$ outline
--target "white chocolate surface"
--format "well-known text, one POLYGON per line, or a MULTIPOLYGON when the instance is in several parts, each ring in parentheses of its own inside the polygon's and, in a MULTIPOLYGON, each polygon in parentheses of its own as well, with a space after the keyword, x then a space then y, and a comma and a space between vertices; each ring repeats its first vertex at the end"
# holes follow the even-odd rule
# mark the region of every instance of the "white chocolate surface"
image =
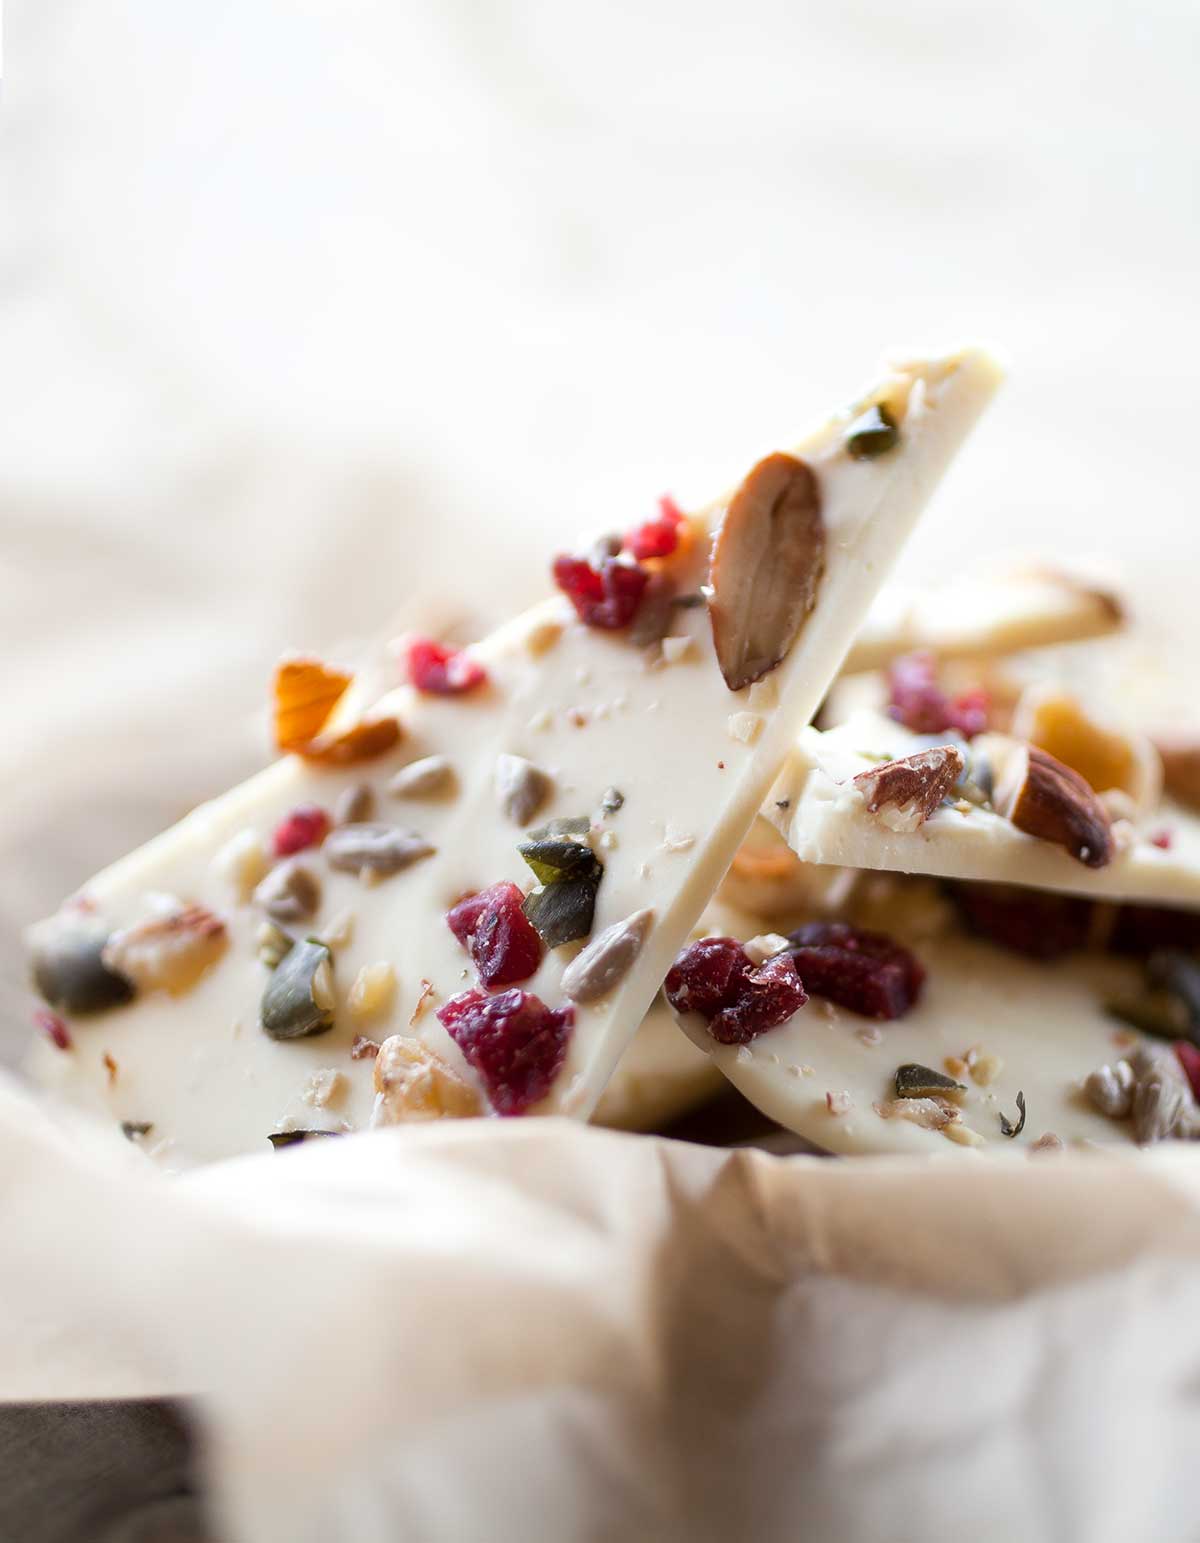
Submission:
MULTIPOLYGON (((953 932, 910 945, 929 971, 920 1002, 900 1020, 878 1023, 814 997, 787 1022, 741 1047, 716 1044, 698 1014, 682 1015, 679 1023, 736 1087, 766 1115, 825 1150, 843 1154, 902 1153, 947 1157, 1026 1148, 1049 1131, 1065 1142, 1131 1143, 1132 1125, 1098 1114, 1079 1091, 1082 1080, 1098 1066, 1126 1054, 1142 1037, 1104 1013, 1103 1001, 1137 981, 1138 967, 1122 959, 1079 957, 1042 965, 953 932), (962 1057, 973 1047, 1002 1063, 986 1087, 965 1074, 961 1122, 983 1140, 972 1148, 900 1118, 881 1118, 873 1105, 893 1099, 896 1067, 913 1062, 944 1073, 946 1056, 962 1057), (1023 1091, 1029 1118, 1020 1137, 1003 1137, 999 1113, 1015 1122, 1017 1090, 1023 1091)), ((719 905, 707 917, 714 931, 744 940, 761 930, 761 923, 719 905)))
POLYGON ((804 862, 1017 884, 1092 896, 1187 907, 1200 905, 1200 819, 1180 806, 1166 800, 1135 828, 1127 828, 1128 844, 1103 868, 1091 869, 1059 847, 1018 830, 1006 818, 989 809, 972 806, 966 811, 944 804, 916 831, 898 832, 868 812, 861 793, 852 786, 853 777, 885 760, 905 756, 939 739, 918 736, 880 713, 860 712, 830 731, 802 730, 795 753, 764 806, 764 812, 804 862), (1169 831, 1171 844, 1166 851, 1151 843, 1150 836, 1169 831))
MULTIPOLYGON (((528 889, 531 877, 516 849, 523 832, 498 812, 493 781, 498 755, 523 755, 552 775, 553 795, 530 822, 596 812, 604 789, 616 785, 626 797, 622 809, 602 822, 616 842, 599 848, 604 867, 592 933, 650 905, 656 925, 631 971, 607 999, 579 1007, 564 1066, 548 1096, 531 1112, 589 1117, 680 946, 712 895, 788 752, 796 727, 811 716, 916 518, 998 383, 998 371, 986 354, 971 352, 911 368, 913 382, 900 447, 875 461, 854 461, 843 450, 841 418, 825 424, 798 447, 819 479, 828 550, 817 601, 790 653, 762 686, 730 694, 718 672, 705 608, 680 611, 673 631, 692 643, 679 662, 657 669, 624 636, 587 629, 558 597, 499 630, 474 651, 489 670, 489 687, 461 698, 422 697, 405 687, 384 701, 404 725, 403 743, 387 755, 348 770, 327 770, 290 757, 208 805, 86 885, 86 898, 107 927, 127 926, 143 917, 150 891, 209 906, 227 921, 230 943, 225 957, 184 997, 152 995, 71 1026, 76 1048, 64 1054, 37 1042, 30 1063, 35 1076, 73 1100, 102 1107, 119 1120, 153 1121, 153 1143, 179 1165, 259 1149, 269 1131, 318 1122, 301 1099, 310 1074, 332 1066, 344 1074, 341 1097, 320 1115, 352 1127, 363 1125, 371 1100, 372 1062, 348 1059, 354 1035, 413 1032, 473 1083, 479 1084, 432 1010, 476 981, 469 960, 445 924, 445 910, 463 894, 507 878, 528 889), (249 828, 266 841, 283 814, 303 801, 332 808, 345 788, 362 781, 376 792, 376 818, 414 828, 435 846, 437 854, 371 886, 312 857, 324 891, 320 912, 303 932, 319 935, 343 914, 353 915, 352 937, 334 954, 338 1015, 333 1031, 305 1040, 274 1042, 259 1029, 258 1010, 267 973, 253 953, 262 913, 239 900, 213 860, 220 849, 249 828), (385 789, 400 766, 433 754, 449 756, 458 777, 455 796, 418 804, 390 799, 385 789), (387 960, 400 982, 392 1012, 382 1021, 359 1027, 345 1011, 345 996, 361 967, 387 960), (433 982, 436 994, 410 1030, 423 978, 433 982), (528 645, 551 622, 562 634, 543 652, 528 645), (733 733, 730 719, 747 713, 759 720, 751 737, 733 733)), ((526 988, 554 1007, 570 949, 550 950, 526 988)), ((706 576, 706 541, 696 539, 678 574, 680 590, 696 589, 706 576)))

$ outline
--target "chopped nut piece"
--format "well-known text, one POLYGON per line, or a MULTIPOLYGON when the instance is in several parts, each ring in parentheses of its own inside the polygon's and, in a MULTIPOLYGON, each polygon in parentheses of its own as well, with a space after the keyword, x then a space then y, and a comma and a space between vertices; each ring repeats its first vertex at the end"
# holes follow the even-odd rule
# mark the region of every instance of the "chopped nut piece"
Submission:
POLYGON ((970 1074, 973 1081, 980 1086, 989 1086, 1003 1069, 1004 1063, 1002 1059, 994 1055, 988 1054, 980 1054, 973 1058, 970 1065, 970 1074))
POLYGON ((244 904, 249 900, 256 886, 266 873, 270 865, 270 859, 261 836, 255 830, 247 829, 235 835, 218 851, 213 860, 214 869, 229 883, 238 902, 244 904))
POLYGON ((378 1126, 448 1117, 466 1118, 479 1116, 482 1112, 480 1097, 450 1066, 416 1039, 395 1035, 384 1041, 375 1060, 375 1085, 377 1097, 371 1123, 378 1126))
POLYGON ((1169 729, 1155 735, 1154 743, 1160 757, 1166 790, 1176 799, 1194 809, 1200 809, 1200 729, 1186 730, 1169 729))
POLYGON ((334 952, 349 945, 353 938, 356 923, 355 912, 348 910, 344 910, 337 913, 321 931, 321 938, 334 952))
POLYGON ((270 969, 275 969, 293 945, 293 938, 272 922, 263 922, 256 935, 256 957, 270 969))
POLYGON ((730 738, 741 743, 753 744, 761 734, 764 723, 763 718, 758 714, 750 712, 739 712, 728 716, 727 727, 730 738))
POLYGON ((397 873, 420 859, 433 854, 435 848, 418 832, 378 822, 369 822, 336 828, 325 840, 323 852, 331 867, 339 871, 356 872, 362 877, 382 877, 397 873))
POLYGON ((1084 1083, 1084 1090, 1090 1102, 1101 1113, 1111 1118, 1123 1119, 1128 1117, 1132 1109, 1135 1078, 1129 1062, 1122 1059, 1111 1065, 1103 1065, 1089 1074, 1084 1083))
POLYGON ((104 947, 102 958, 106 967, 128 980, 141 991, 164 990, 172 994, 179 994, 191 988, 205 971, 220 957, 229 942, 225 923, 212 912, 199 905, 190 905, 164 916, 152 917, 113 935, 104 947))
POLYGON ((977 1147, 985 1145, 985 1138, 971 1128, 960 1122, 952 1122, 942 1127, 942 1135, 958 1144, 971 1147, 977 1147))
POLYGON ((661 849, 670 853, 680 853, 691 849, 695 843, 695 836, 668 823, 665 828, 661 849))
POLYGON ((430 1000, 435 994, 435 988, 430 980, 422 978, 419 983, 418 996, 409 1020, 409 1027, 414 1026, 422 1016, 430 1000))
POLYGON ((625 801, 623 793, 615 787, 608 787, 600 799, 600 807, 604 815, 614 814, 621 809, 625 801))
POLYGON ((826 1106, 829 1113, 836 1117, 845 1116, 853 1107, 853 1102, 848 1092, 844 1090, 836 1092, 827 1091, 825 1095, 826 1106))
POLYGON ((863 795, 868 812, 875 814, 890 828, 899 832, 913 832, 929 818, 949 794, 964 769, 963 755, 956 746, 946 745, 921 751, 860 773, 853 778, 853 784, 863 795))
POLYGON ((388 791, 391 796, 399 798, 422 799, 442 796, 453 790, 456 780, 452 763, 445 755, 431 755, 414 761, 403 767, 388 782, 388 791))
POLYGON ((612 925, 594 937, 564 971, 561 988, 564 995, 577 1002, 591 1002, 607 994, 624 978, 637 956, 653 924, 655 914, 651 908, 645 908, 612 925))
POLYGON ((788 654, 814 601, 824 566, 825 536, 818 479, 805 461, 782 453, 767 457, 752 469, 728 505, 715 540, 710 569, 708 607, 717 657, 725 683, 734 692, 766 676, 788 654))
POLYGON ((351 1060, 373 1059, 378 1055, 380 1048, 380 1042, 363 1035, 356 1035, 351 1044, 350 1053, 351 1060))
POLYGON ((254 891, 253 901, 275 920, 285 922, 299 922, 314 915, 321 902, 321 885, 315 874, 300 861, 284 861, 271 870, 254 891))
POLYGON ((960 1079, 967 1074, 969 1068, 966 1060, 957 1056, 946 1056, 943 1062, 946 1071, 951 1077, 960 1079))
POLYGON ((1031 1156, 1048 1153, 1060 1152, 1065 1149, 1062 1140, 1053 1132, 1046 1132, 1030 1145, 1029 1152, 1031 1156))
POLYGON ((898 1118, 906 1120, 928 1130, 942 1130, 951 1123, 961 1119, 961 1111, 946 1100, 938 1097, 918 1098, 905 1097, 882 1102, 876 1102, 873 1106, 877 1114, 884 1119, 898 1118))
POLYGON ((527 825, 553 793, 553 781, 547 773, 523 757, 503 753, 497 759, 494 776, 496 794, 501 810, 517 825, 527 825))
POLYGON ((393 1003, 397 984, 395 970, 389 962, 383 961, 361 967, 351 987, 346 1004, 353 1019, 360 1022, 380 1016, 389 1011, 393 1003))
POLYGON ((1020 746, 1015 751, 996 791, 995 805, 1016 827, 1032 836, 1063 846, 1074 857, 1091 868, 1107 866, 1114 852, 1109 818, 1088 784, 1076 773, 1036 746, 1020 746))
POLYGON ((367 783, 358 783, 346 788, 336 801, 334 808, 334 820, 339 825, 361 823, 370 819, 374 809, 375 796, 372 789, 367 783))
POLYGON ((775 933, 764 933, 749 939, 743 946, 745 953, 755 966, 763 963, 767 959, 784 952, 791 946, 788 937, 775 933))
POLYGON ((333 1068, 322 1068, 311 1073, 301 1096, 303 1102, 314 1107, 326 1107, 340 1098, 345 1089, 345 1079, 340 1071, 333 1068))

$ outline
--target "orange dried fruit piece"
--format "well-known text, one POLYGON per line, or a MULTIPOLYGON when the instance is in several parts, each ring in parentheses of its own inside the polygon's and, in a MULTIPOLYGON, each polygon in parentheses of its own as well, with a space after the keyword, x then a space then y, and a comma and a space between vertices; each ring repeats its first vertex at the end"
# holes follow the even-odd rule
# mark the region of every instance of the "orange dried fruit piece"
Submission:
POLYGON ((402 733, 395 717, 367 718, 334 735, 323 737, 324 727, 354 678, 351 674, 330 667, 314 657, 287 658, 277 667, 273 684, 274 734, 277 747, 283 752, 299 754, 308 760, 331 766, 351 765, 383 754, 398 742, 402 733))

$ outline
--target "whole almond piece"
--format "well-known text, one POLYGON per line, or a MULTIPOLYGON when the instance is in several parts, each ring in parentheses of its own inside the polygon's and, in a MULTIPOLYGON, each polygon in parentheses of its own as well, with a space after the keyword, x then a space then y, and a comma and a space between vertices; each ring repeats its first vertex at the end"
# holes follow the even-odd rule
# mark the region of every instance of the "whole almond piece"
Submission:
POLYGON ((878 815, 883 822, 898 832, 910 832, 917 829, 941 804, 962 774, 965 759, 956 746, 946 745, 924 750, 871 769, 854 777, 852 784, 862 792, 869 812, 878 815))
POLYGON ((824 565, 825 535, 817 477, 806 461, 778 452, 757 463, 730 501, 715 540, 710 567, 708 604, 715 649, 723 677, 730 690, 737 691, 764 677, 786 657, 813 605, 824 565))
POLYGON ((1092 868, 1107 866, 1115 851, 1110 819, 1088 783, 1078 774, 1036 746, 1017 745, 995 793, 995 805, 1019 830, 1064 847, 1073 857, 1092 868))

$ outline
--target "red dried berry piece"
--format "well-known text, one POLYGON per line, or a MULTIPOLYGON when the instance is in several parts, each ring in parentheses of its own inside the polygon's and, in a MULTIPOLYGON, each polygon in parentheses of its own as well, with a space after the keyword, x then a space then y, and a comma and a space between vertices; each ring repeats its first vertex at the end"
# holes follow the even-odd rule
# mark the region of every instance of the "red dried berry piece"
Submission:
POLYGON ((519 989, 511 989, 490 997, 475 989, 457 995, 437 1010, 437 1016, 470 1064, 481 1076, 494 1110, 502 1116, 517 1116, 547 1095, 563 1063, 576 1012, 570 1003, 552 1010, 537 997, 519 989))
POLYGON ((1137 957, 1164 950, 1191 952, 1200 950, 1200 912, 1135 904, 1119 906, 1108 942, 1110 952, 1137 957))
POLYGON ((720 1011, 736 1002, 743 982, 752 967, 741 945, 731 937, 708 937, 693 943, 681 952, 666 976, 665 987, 667 998, 672 1007, 681 1012, 693 1011, 710 1020, 720 1011))
POLYGON ((883 934, 861 930, 840 922, 817 922, 806 924, 790 935, 790 954, 807 991, 865 1016, 888 1020, 903 1016, 918 1000, 925 976, 924 968, 909 951, 883 934))
POLYGON ((1175 1053, 1186 1075, 1194 1096, 1200 1102, 1200 1048, 1185 1039, 1174 1042, 1175 1053))
POLYGON ((624 546, 638 561, 667 557, 674 553, 679 544, 681 531, 686 518, 669 495, 663 495, 659 501, 660 512, 658 518, 646 522, 628 533, 624 540, 624 546))
POLYGON ((725 1044, 743 1044, 790 1019, 809 999, 791 954, 779 954, 752 969, 742 979, 737 1000, 717 1013, 708 1024, 709 1033, 717 1042, 725 1044))
POLYGON ((1051 960, 1088 947, 1094 935, 1097 908, 1088 899, 1004 885, 957 884, 949 890, 968 929, 1007 950, 1039 960, 1051 960))
POLYGON ((605 630, 618 630, 628 625, 636 614, 649 579, 649 572, 637 565, 611 558, 603 558, 598 569, 585 559, 560 555, 553 563, 553 575, 557 586, 571 601, 579 617, 586 625, 605 630))
POLYGON ((1173 834, 1171 830, 1165 828, 1156 832, 1149 837, 1150 844, 1164 851, 1171 850, 1173 843, 1173 834))
POLYGON ((310 804, 296 806, 276 827, 273 837, 273 845, 276 856, 284 857, 318 845, 323 841, 331 826, 330 816, 319 806, 310 804))
POLYGON ((446 920, 451 930, 470 955, 484 986, 510 985, 530 978, 537 971, 542 955, 542 940, 522 909, 525 896, 515 883, 499 882, 462 900, 447 913, 446 920))
POLYGON ((66 1022, 57 1014, 45 1009, 34 1009, 33 1020, 38 1030, 60 1051, 69 1051, 72 1047, 72 1039, 66 1022))
POLYGON ((918 651, 898 658, 889 669, 889 715, 916 733, 940 734, 954 729, 968 739, 985 731, 989 722, 990 698, 983 688, 975 688, 950 699, 937 683, 935 655, 926 651, 918 651))
POLYGON ((408 645, 407 660, 410 681, 421 692, 439 695, 457 695, 465 693, 483 684, 488 677, 484 666, 466 652, 443 646, 430 639, 416 638, 408 645))
POLYGON ((755 969, 739 943, 727 937, 701 939, 680 953, 666 979, 665 987, 669 1003, 680 1012, 695 1011, 707 1020, 710 1035, 720 1043, 741 1044, 786 1021, 807 1002, 807 995, 789 955, 776 956, 755 969))

